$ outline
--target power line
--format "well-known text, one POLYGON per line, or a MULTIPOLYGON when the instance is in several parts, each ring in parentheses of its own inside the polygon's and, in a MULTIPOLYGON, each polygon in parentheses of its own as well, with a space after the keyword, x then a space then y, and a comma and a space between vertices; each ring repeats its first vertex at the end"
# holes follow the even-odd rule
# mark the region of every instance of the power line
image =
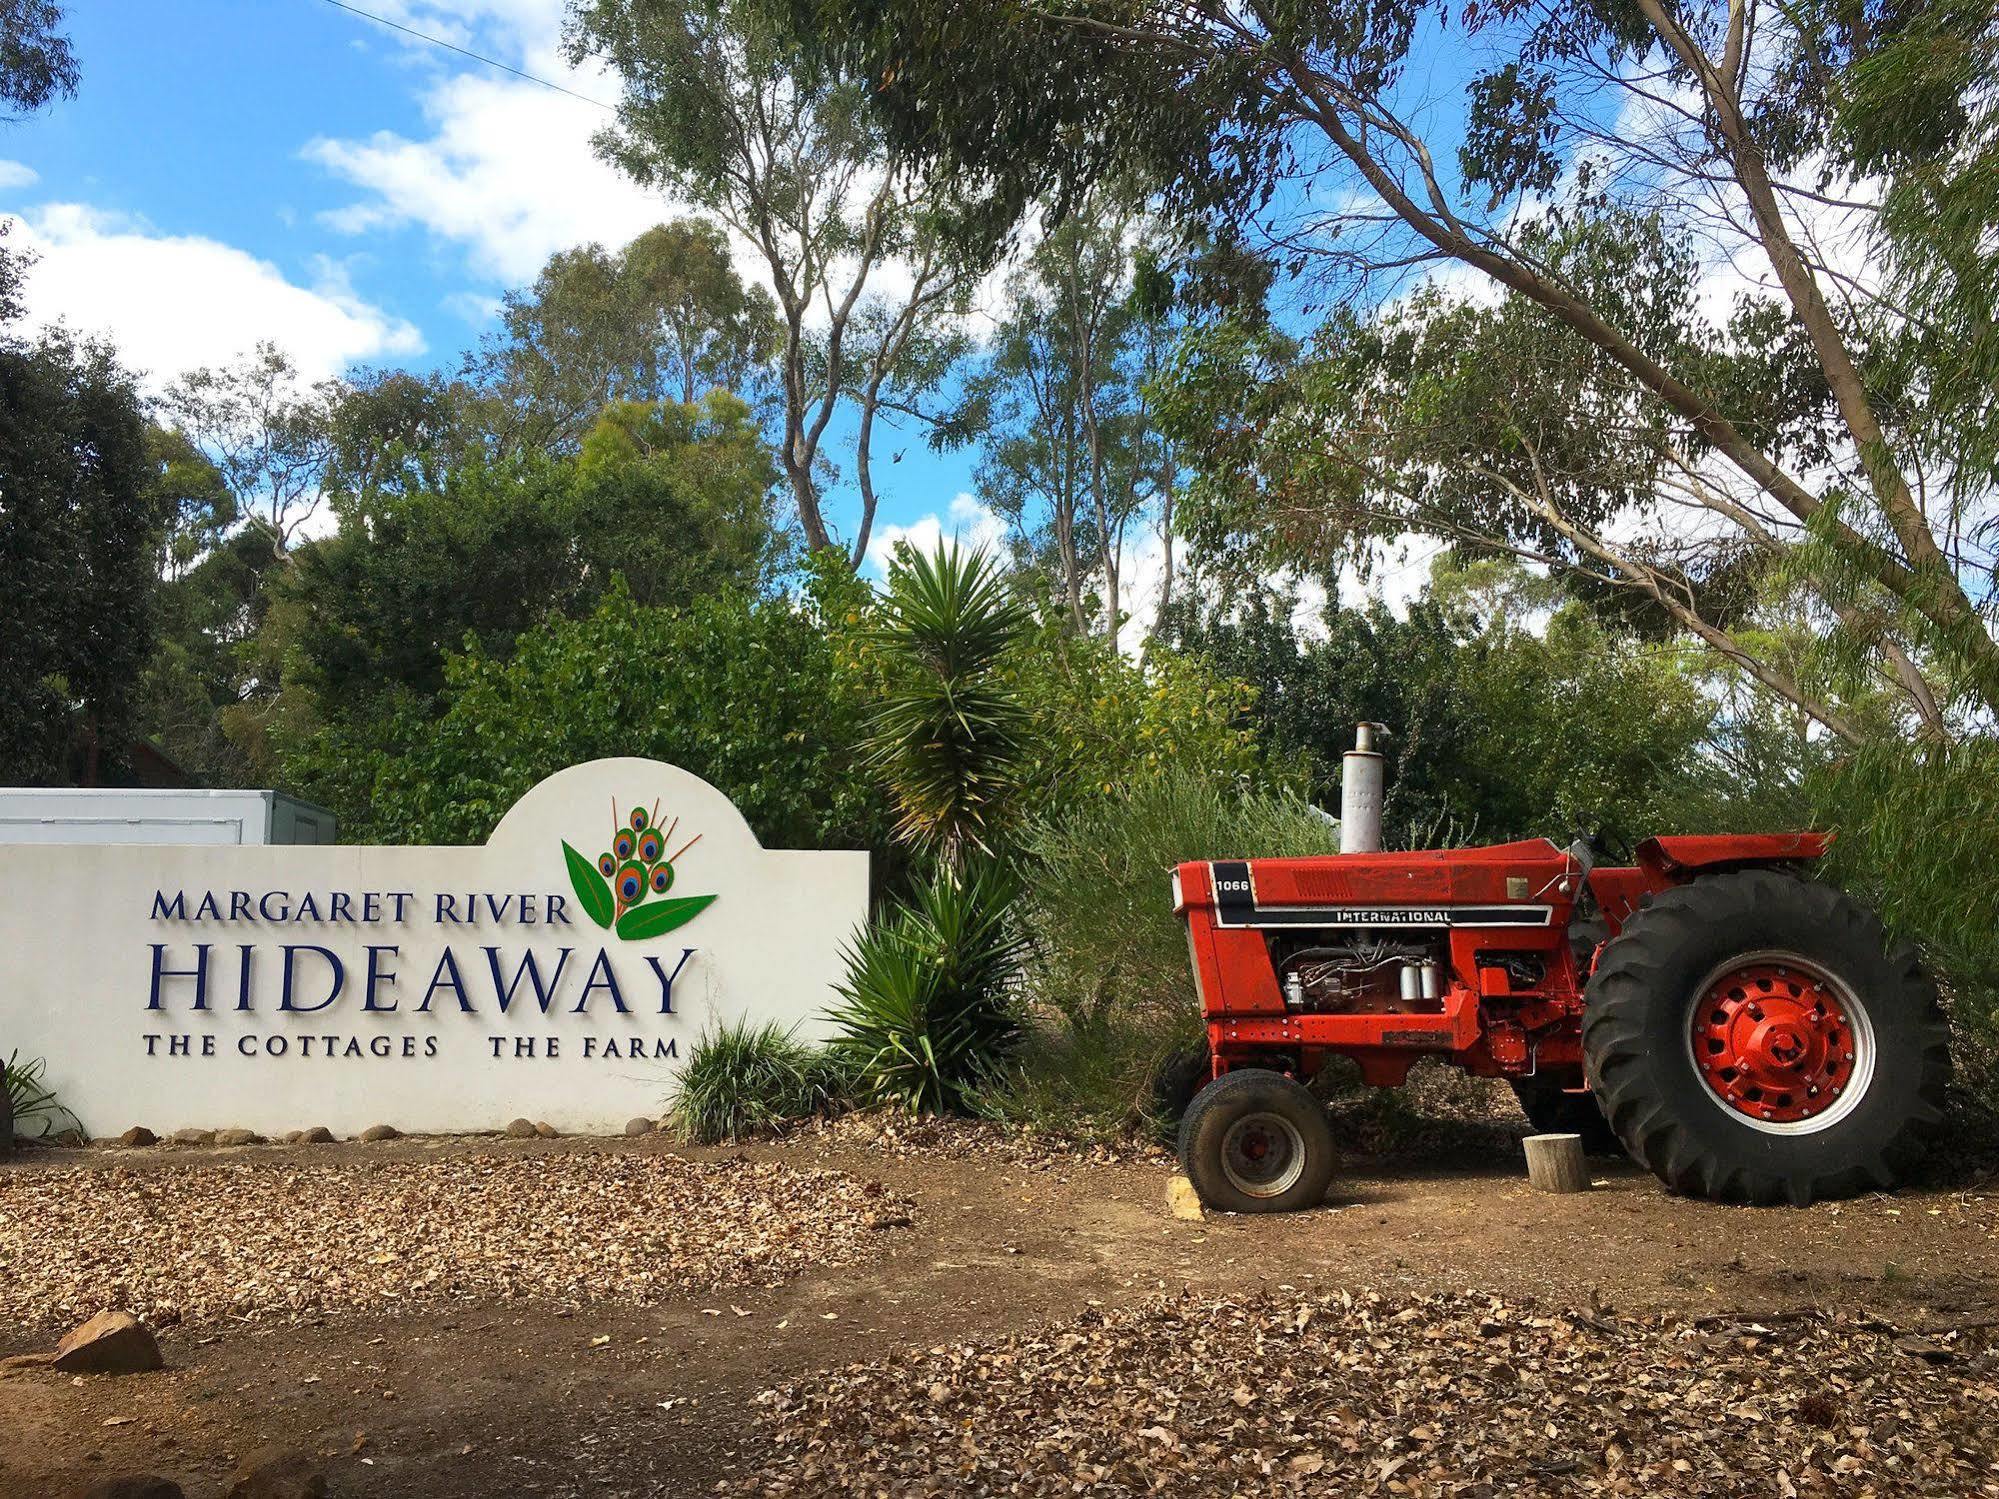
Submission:
POLYGON ((549 80, 366 10, 342 0, 324 0, 330 5, 426 43, 454 53, 606 111, 615 113, 614 107, 549 80))

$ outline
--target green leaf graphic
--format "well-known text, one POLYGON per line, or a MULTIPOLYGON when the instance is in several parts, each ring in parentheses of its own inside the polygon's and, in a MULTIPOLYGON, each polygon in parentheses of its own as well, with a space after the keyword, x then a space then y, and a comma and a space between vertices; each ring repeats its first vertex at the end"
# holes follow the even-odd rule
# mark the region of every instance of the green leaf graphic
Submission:
POLYGON ((641 940, 658 936, 684 925, 714 901, 717 896, 709 895, 668 900, 636 907, 627 911, 617 924, 618 936, 628 940, 641 940))
POLYGON ((582 907, 599 928, 610 928, 614 907, 612 894, 591 862, 565 841, 562 845, 573 888, 582 907))

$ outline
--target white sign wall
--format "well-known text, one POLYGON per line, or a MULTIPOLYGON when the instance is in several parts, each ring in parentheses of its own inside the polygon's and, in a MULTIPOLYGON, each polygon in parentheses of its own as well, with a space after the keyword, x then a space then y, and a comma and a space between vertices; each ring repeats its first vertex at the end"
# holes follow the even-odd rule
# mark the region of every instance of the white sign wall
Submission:
POLYGON ((766 850, 724 794, 689 772, 651 760, 611 759, 574 767, 541 782, 508 812, 483 848, 0 846, 0 1051, 47 1058, 48 1080, 93 1134, 235 1125, 268 1134, 321 1124, 343 1135, 383 1122, 411 1132, 487 1129, 524 1115, 572 1132, 616 1132, 630 1117, 661 1114, 678 1070, 703 1032, 724 1019, 773 1020, 815 1039, 843 966, 840 953, 867 915, 867 853, 766 850))

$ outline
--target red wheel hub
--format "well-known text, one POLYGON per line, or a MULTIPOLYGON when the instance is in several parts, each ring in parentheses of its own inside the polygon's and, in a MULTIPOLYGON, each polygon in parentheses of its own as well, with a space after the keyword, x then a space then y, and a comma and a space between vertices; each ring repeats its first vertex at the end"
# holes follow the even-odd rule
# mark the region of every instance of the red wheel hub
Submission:
POLYGON ((1852 1021, 1832 984, 1821 975, 1797 963, 1757 961, 1726 972, 1709 987, 1696 1006, 1691 1025, 1692 1052, 1703 1079, 1724 1104, 1753 1119, 1770 1123, 1794 1123, 1812 1119, 1837 1103, 1853 1079, 1857 1046, 1852 1021))

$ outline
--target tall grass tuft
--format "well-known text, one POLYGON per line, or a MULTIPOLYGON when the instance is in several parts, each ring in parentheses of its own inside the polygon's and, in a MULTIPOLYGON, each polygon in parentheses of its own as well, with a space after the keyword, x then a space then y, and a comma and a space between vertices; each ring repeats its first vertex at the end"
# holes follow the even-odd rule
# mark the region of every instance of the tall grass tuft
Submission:
POLYGON ((1337 851, 1337 831, 1327 819, 1297 797, 1253 792, 1180 771, 1133 786, 1121 799, 1094 801, 1030 827, 1024 842, 1030 907, 1029 983, 1038 1001, 1054 1008, 1078 1029, 1116 1023, 1181 1037, 1191 1034, 1196 1023, 1184 919, 1170 910, 1169 873, 1174 864, 1194 860, 1320 854, 1337 851))
POLYGON ((773 1022, 755 1025, 739 1020, 723 1023, 696 1042, 668 1113, 669 1125, 692 1143, 715 1144, 770 1133, 785 1125, 836 1108, 846 1092, 836 1059, 797 1040, 789 1031, 773 1022))
POLYGON ((980 1112, 1071 1133, 1103 1137, 1158 1123, 1160 1073, 1178 1053, 1203 1040, 1183 918, 1171 910, 1169 872, 1179 862, 1219 858, 1289 856, 1333 852, 1338 834, 1326 818, 1296 797, 1255 792, 1176 770, 1136 784, 1122 798, 1095 800, 1030 826, 1024 839, 1029 941, 1023 974, 1031 1011, 1025 1042, 1014 1065, 977 1093, 980 1112))

